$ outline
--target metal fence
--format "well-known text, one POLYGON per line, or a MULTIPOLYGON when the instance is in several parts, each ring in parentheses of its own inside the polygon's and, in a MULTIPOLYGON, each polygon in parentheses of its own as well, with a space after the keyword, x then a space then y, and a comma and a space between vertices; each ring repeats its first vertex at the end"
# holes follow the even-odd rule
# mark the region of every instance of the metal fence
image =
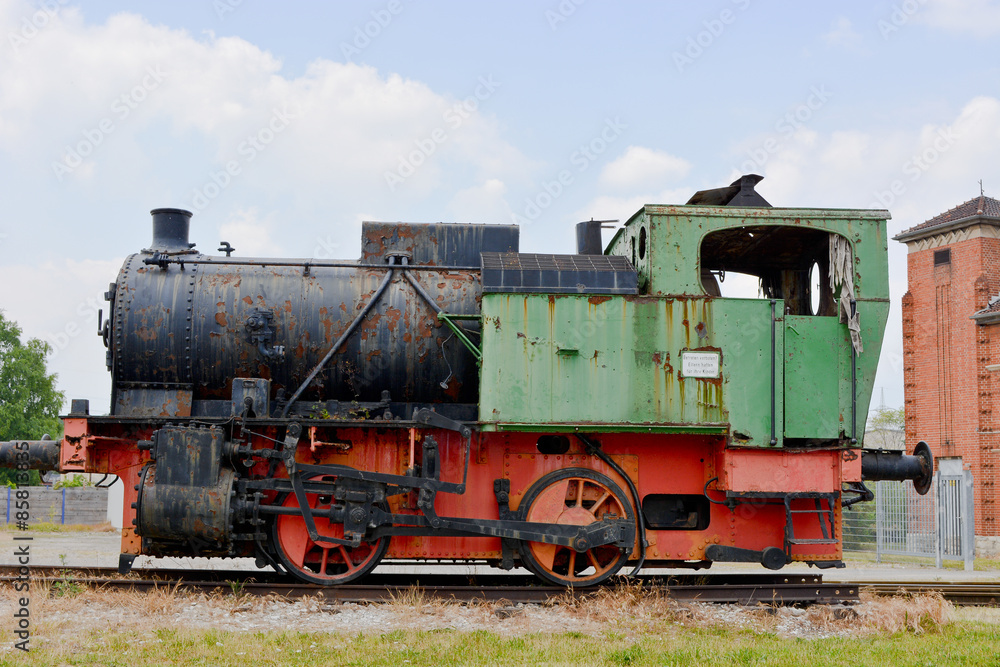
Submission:
POLYGON ((880 481, 869 485, 876 497, 873 502, 859 503, 843 511, 843 532, 844 552, 873 552, 878 563, 886 556, 901 556, 921 558, 933 558, 939 568, 944 560, 962 560, 966 570, 972 570, 975 547, 973 493, 971 472, 962 470, 960 460, 957 467, 942 459, 930 492, 922 497, 916 493, 911 482, 880 481))

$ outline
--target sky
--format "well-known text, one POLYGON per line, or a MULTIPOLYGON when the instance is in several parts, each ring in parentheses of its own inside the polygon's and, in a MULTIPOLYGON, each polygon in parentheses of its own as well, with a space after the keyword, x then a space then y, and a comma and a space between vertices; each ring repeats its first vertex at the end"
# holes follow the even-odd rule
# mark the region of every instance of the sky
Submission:
MULTIPOLYGON (((761 0, 686 2, 563 0, 477 2, 401 0, 269 3, 241 0, 153 3, 0 0, 0 308, 30 336, 52 344, 49 364, 67 398, 89 398, 94 414, 106 413, 111 387, 97 330, 97 311, 125 256, 150 245, 150 209, 170 206, 192 210, 191 240, 211 254, 226 239, 243 255, 353 259, 360 255, 360 221, 519 223, 524 252, 573 253, 575 223, 593 218, 627 220, 642 204, 682 204, 697 190, 726 185, 743 172, 765 176, 757 190, 775 206, 888 209, 890 237, 978 195, 980 178, 987 195, 1000 196, 1000 0, 899 0, 892 2, 783 3, 761 0)), ((890 240, 891 310, 873 404, 903 405, 900 298, 906 291, 905 246, 890 240)))

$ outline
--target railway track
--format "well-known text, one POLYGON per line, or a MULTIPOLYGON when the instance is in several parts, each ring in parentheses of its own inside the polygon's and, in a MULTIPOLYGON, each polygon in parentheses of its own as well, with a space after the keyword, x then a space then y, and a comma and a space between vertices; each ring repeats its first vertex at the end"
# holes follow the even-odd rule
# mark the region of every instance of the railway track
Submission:
POLYGON ((964 582, 908 581, 906 582, 867 582, 858 584, 860 590, 882 595, 890 595, 900 593, 915 594, 937 592, 941 593, 945 599, 959 606, 1000 606, 1000 582, 964 582))
MULTIPOLYGON (((62 582, 106 589, 128 589, 140 591, 169 587, 206 592, 223 591, 260 596, 273 595, 291 599, 309 596, 332 602, 386 602, 417 588, 426 597, 466 602, 475 601, 505 601, 513 603, 543 603, 562 596, 584 597, 595 592, 592 588, 572 590, 540 584, 531 576, 514 575, 372 574, 363 583, 329 587, 305 584, 274 572, 259 572, 179 569, 137 569, 123 577, 113 568, 92 568, 88 569, 44 567, 31 569, 32 581, 52 583, 62 582)), ((846 583, 842 582, 824 582, 821 575, 721 574, 714 575, 692 574, 669 577, 642 576, 637 579, 651 590, 659 590, 677 600, 743 604, 828 604, 857 601, 861 592, 881 594, 940 592, 946 599, 957 605, 1000 605, 1000 583, 919 581, 846 583)), ((14 567, 0 566, 0 584, 12 582, 18 578, 14 567)))

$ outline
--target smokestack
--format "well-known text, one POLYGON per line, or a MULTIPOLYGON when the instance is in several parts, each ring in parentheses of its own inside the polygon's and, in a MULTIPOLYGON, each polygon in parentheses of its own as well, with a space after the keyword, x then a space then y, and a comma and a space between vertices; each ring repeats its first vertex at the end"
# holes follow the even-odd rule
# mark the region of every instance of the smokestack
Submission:
POLYGON ((175 252, 187 250, 195 245, 188 242, 190 220, 192 213, 186 210, 169 208, 153 209, 151 213, 153 226, 153 241, 150 250, 165 252, 175 252))
POLYGON ((603 248, 601 230, 603 221, 591 221, 577 223, 576 228, 577 254, 584 255, 599 255, 603 254, 603 248))

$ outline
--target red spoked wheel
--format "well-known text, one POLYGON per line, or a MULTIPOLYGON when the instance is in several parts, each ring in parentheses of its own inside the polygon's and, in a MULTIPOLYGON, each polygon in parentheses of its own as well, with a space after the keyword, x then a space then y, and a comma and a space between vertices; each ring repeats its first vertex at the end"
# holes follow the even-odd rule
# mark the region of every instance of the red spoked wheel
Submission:
MULTIPOLYGON (((389 542, 388 536, 369 542, 364 541, 357 547, 316 543, 309 536, 304 518, 296 515, 278 515, 273 526, 274 542, 279 559, 290 572, 303 580, 328 586, 343 584, 359 579, 373 570, 378 564, 386 552, 389 542)), ((344 538, 343 524, 335 523, 324 517, 315 517, 316 530, 320 535, 344 538)), ((308 503, 312 509, 328 509, 331 505, 331 497, 315 494, 307 494, 308 503)), ((300 507, 295 494, 288 494, 280 504, 285 507, 300 507)))
MULTIPOLYGON (((634 523, 636 519, 631 503, 618 485, 605 475, 584 468, 568 468, 547 474, 533 484, 521 501, 521 516, 526 521, 566 525, 584 526, 608 517, 623 518, 634 523)), ((629 558, 633 547, 622 549, 612 544, 598 546, 582 552, 569 547, 522 540, 518 549, 524 566, 546 582, 562 586, 592 586, 603 582, 616 574, 629 558)))

